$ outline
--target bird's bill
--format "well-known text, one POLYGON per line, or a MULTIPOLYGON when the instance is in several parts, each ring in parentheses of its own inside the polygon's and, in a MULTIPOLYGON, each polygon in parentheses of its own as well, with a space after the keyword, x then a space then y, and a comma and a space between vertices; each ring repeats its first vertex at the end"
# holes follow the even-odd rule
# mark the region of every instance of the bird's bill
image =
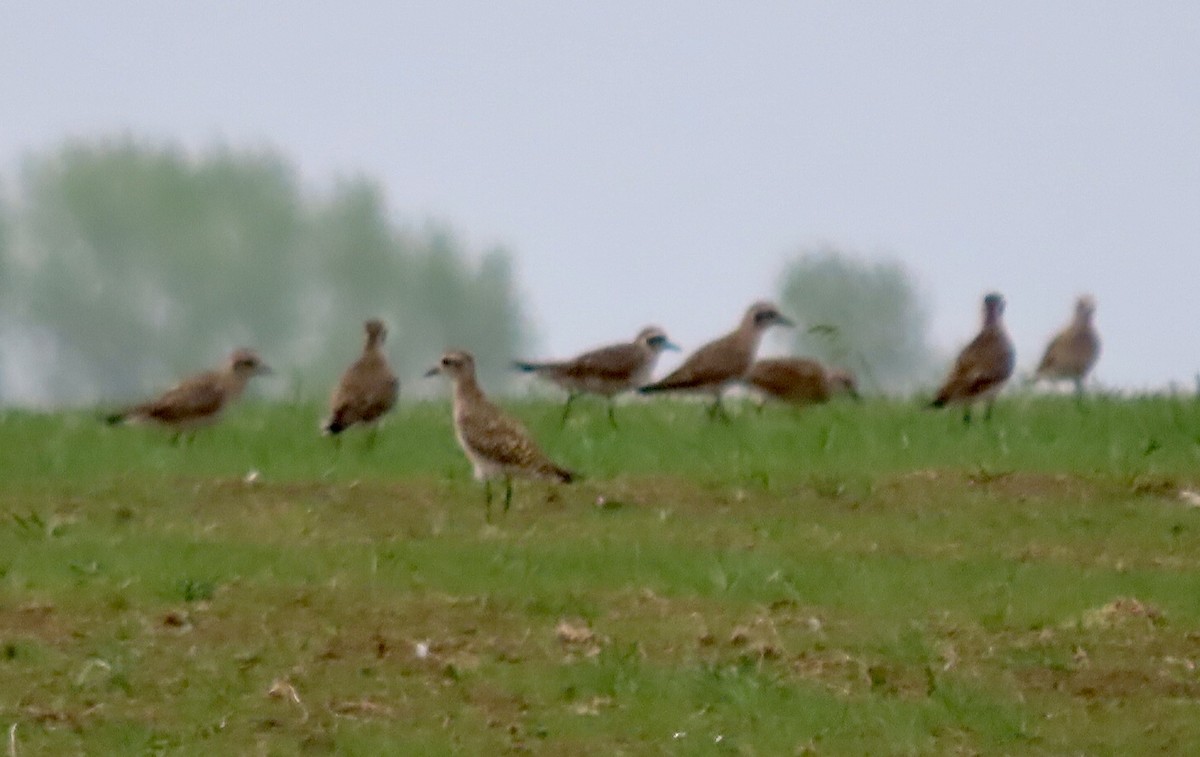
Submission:
POLYGON ((255 375, 273 375, 275 372, 269 365, 265 364, 259 364, 255 370, 255 375))
POLYGON ((666 350, 679 352, 681 349, 678 345, 670 341, 665 341, 662 345, 661 349, 666 350))
POLYGON ((777 314, 775 321, 776 324, 785 327, 792 328, 796 326, 796 323, 782 314, 777 314))
POLYGON ((423 375, 426 378, 430 378, 438 375, 442 372, 440 366, 435 365, 426 371, 423 375))

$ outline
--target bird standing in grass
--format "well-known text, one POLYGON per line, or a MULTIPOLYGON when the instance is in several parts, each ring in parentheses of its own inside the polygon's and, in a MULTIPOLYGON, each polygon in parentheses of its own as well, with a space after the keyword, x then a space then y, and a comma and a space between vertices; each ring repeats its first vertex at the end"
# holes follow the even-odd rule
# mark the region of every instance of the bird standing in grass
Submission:
POLYGON ((772 325, 793 326, 793 322, 783 316, 772 303, 761 301, 751 306, 746 312, 739 326, 732 332, 704 345, 693 353, 674 371, 660 381, 640 388, 641 393, 654 393, 668 391, 686 391, 710 394, 715 399, 708 412, 710 416, 729 420, 721 401, 721 395, 726 387, 741 380, 753 362, 764 332, 772 325))
POLYGON ((227 407, 241 395, 250 379, 255 376, 270 373, 270 369, 253 350, 243 348, 233 351, 223 368, 198 374, 185 379, 156 398, 127 408, 107 416, 106 422, 112 425, 127 422, 156 424, 175 430, 171 441, 176 444, 182 434, 216 422, 227 407))
POLYGON ((600 395, 608 400, 608 418, 613 427, 617 426, 613 407, 615 395, 636 389, 649 380, 660 354, 665 350, 678 350, 662 329, 652 326, 641 330, 633 342, 610 345, 584 353, 570 360, 539 363, 516 361, 513 366, 521 371, 533 373, 565 389, 568 394, 561 421, 566 422, 573 401, 581 394, 587 393, 600 395))
POLYGON ((1077 300, 1073 321, 1051 340, 1035 373, 1034 379, 1062 380, 1069 379, 1074 383, 1077 399, 1082 397, 1084 380, 1097 361, 1100 353, 1100 338, 1093 324, 1095 302, 1091 297, 1084 295, 1077 300))
POLYGON ((469 352, 453 350, 445 353, 439 362, 426 373, 427 377, 442 374, 453 380, 453 419, 457 441, 474 468, 474 477, 485 484, 486 517, 490 521, 492 496, 491 481, 503 478, 505 488, 503 508, 506 513, 512 501, 512 478, 522 477, 570 483, 578 477, 570 471, 556 464, 543 453, 522 424, 504 413, 488 399, 477 382, 474 359, 469 352))
POLYGON ((323 433, 335 436, 355 424, 371 425, 372 429, 371 442, 377 429, 376 422, 396 405, 399 392, 399 381, 393 372, 383 351, 387 331, 383 321, 372 319, 364 323, 366 338, 362 354, 342 375, 332 394, 329 416, 322 425, 323 433))
POLYGON ((746 384, 752 389, 769 398, 800 406, 825 403, 840 392, 859 400, 856 380, 849 372, 827 368, 818 361, 806 358, 766 358, 753 363, 745 378, 746 384))
POLYGON ((970 424, 972 405, 977 402, 986 402, 985 420, 990 419, 995 397, 1012 374, 1015 364, 1015 351, 1003 325, 1002 316, 1005 304, 1003 297, 997 293, 989 293, 983 300, 983 325, 981 331, 960 353, 949 375, 930 406, 936 408, 951 404, 964 404, 964 423, 970 424))

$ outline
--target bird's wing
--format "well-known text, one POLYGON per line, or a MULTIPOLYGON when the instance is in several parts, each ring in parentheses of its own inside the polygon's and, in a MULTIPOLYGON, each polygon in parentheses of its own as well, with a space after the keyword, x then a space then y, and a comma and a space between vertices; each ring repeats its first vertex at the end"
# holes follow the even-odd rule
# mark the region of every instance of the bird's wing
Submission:
POLYGON ((130 414, 154 419, 166 423, 177 423, 209 416, 219 411, 224 403, 227 393, 221 381, 221 374, 214 372, 208 372, 184 380, 155 399, 139 405, 132 410, 130 414))
POLYGON ((617 344, 587 352, 563 365, 562 369, 579 375, 596 376, 617 380, 628 378, 643 366, 644 360, 643 351, 635 344, 617 344))
POLYGON ((805 360, 780 360, 770 359, 756 362, 747 374, 746 381, 752 386, 773 395, 800 398, 814 398, 820 396, 825 377, 824 370, 819 364, 805 360))
POLYGON ((981 333, 962 350, 949 377, 938 394, 938 401, 971 397, 983 392, 1009 379, 1014 366, 1014 356, 1011 344, 1004 333, 989 330, 981 333))
POLYGON ((1059 364, 1069 336, 1067 332, 1061 332, 1054 336, 1047 346, 1042 358, 1035 372, 1039 373, 1052 369, 1059 364))
POLYGON ((385 361, 373 356, 363 356, 342 375, 331 400, 331 418, 343 427, 358 422, 370 422, 391 410, 397 400, 399 391, 399 381, 385 361))
POLYGON ((741 347, 733 333, 702 346, 674 371, 661 380, 646 388, 656 390, 684 389, 709 386, 720 383, 739 377, 748 369, 752 355, 741 347))
POLYGON ((474 453, 496 465, 543 473, 549 473, 559 469, 540 449, 521 423, 505 414, 489 402, 463 417, 462 440, 474 453))

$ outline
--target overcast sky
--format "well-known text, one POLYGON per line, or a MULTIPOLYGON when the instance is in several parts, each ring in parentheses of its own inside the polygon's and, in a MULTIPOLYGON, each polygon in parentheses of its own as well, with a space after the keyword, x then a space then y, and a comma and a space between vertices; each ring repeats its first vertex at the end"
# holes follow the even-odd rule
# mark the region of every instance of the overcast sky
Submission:
POLYGON ((216 143, 276 147, 300 166, 309 185, 319 190, 338 174, 365 172, 383 182, 398 218, 415 222, 429 216, 448 222, 476 247, 500 243, 511 249, 547 355, 631 337, 645 323, 659 323, 687 348, 732 327, 749 301, 772 294, 784 262, 797 250, 825 243, 906 262, 929 295, 938 345, 955 349, 977 329, 980 295, 992 288, 1004 292, 1021 368, 1032 368, 1048 336, 1065 322, 1077 293, 1095 292, 1105 351, 1096 375, 1104 383, 1137 386, 1193 381, 1200 359, 1200 2, 647 2, 643 0, 512 2, 66 2, 39 0, 0 8, 0 173, 11 174, 24 152, 54 147, 66 137, 130 133, 202 148, 216 143))

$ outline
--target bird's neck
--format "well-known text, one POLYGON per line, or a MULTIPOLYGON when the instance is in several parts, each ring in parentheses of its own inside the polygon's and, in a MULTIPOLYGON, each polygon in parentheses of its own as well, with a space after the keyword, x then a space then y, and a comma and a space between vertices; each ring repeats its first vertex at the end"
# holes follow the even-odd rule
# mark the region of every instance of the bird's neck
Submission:
POLYGON ((250 378, 250 375, 238 371, 230 370, 225 372, 221 379, 221 384, 228 399, 235 399, 243 393, 250 378))
POLYGON ((484 394, 477 381, 474 375, 459 376, 455 381, 454 386, 454 402, 456 415, 462 408, 473 402, 484 398, 484 394))

